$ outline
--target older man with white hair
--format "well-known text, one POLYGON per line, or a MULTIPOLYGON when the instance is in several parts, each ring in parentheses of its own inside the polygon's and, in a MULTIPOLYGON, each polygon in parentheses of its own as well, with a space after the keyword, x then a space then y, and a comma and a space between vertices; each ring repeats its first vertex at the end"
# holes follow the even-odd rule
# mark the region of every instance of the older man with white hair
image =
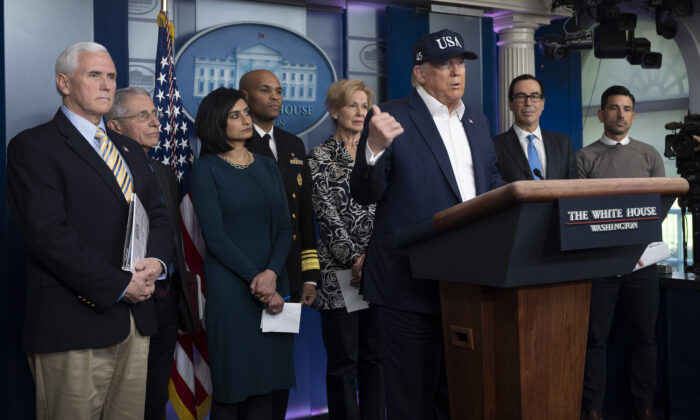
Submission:
MULTIPOLYGON (((176 251, 168 262, 168 276, 166 280, 157 282, 154 296, 157 310, 158 332, 151 337, 148 358, 148 368, 145 413, 144 420, 162 420, 165 415, 165 407, 168 401, 168 390, 171 364, 179 331, 194 332, 196 328, 195 320, 197 308, 196 297, 190 295, 190 276, 186 265, 180 226, 179 193, 177 180, 174 172, 170 167, 154 159, 149 158, 162 191, 174 231, 173 240, 176 251)), ((159 113, 148 92, 139 87, 128 87, 117 90, 111 111, 104 117, 109 128, 136 141, 145 153, 159 144, 160 130, 159 113)))
POLYGON ((116 70, 110 55, 102 45, 83 41, 64 50, 56 61, 56 87, 62 98, 62 105, 52 120, 18 134, 8 145, 7 187, 10 210, 20 229, 27 251, 27 294, 23 336, 23 342, 35 382, 37 419, 143 419, 149 337, 158 330, 152 296, 157 280, 164 277, 165 263, 172 253, 172 230, 157 182, 146 157, 135 141, 106 128, 102 117, 112 106, 116 85, 116 70), (138 196, 150 219, 146 258, 137 262, 133 273, 122 270, 123 247, 130 203, 134 195, 138 196))
POLYGON ((380 318, 382 362, 385 376, 388 420, 449 419, 439 291, 437 282, 414 277, 411 272, 407 252, 398 246, 394 233, 403 228, 430 219, 436 212, 463 202, 504 184, 496 166, 497 160, 486 117, 480 112, 464 104, 462 98, 466 85, 466 60, 474 60, 478 56, 464 48, 464 40, 459 33, 446 29, 422 36, 414 45, 412 78, 415 88, 405 97, 374 106, 359 142, 356 160, 351 177, 351 194, 359 204, 377 203, 373 232, 368 246, 363 272, 363 291, 365 299, 376 306, 380 318))

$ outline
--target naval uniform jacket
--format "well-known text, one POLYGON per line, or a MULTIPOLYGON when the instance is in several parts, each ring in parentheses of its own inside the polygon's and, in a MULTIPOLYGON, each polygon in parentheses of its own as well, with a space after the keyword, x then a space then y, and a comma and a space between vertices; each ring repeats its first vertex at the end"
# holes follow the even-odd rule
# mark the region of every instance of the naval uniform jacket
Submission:
MULTIPOLYGON (((304 144, 300 138, 275 126, 274 135, 278 158, 277 164, 282 177, 289 206, 293 229, 293 240, 286 263, 287 273, 289 280, 291 296, 296 300, 301 291, 301 283, 310 282, 318 284, 320 277, 320 268, 316 246, 313 209, 311 195, 311 178, 306 163, 306 153, 304 144)), ((263 140, 253 128, 253 137, 248 146, 250 151, 275 159, 267 141, 263 140)))

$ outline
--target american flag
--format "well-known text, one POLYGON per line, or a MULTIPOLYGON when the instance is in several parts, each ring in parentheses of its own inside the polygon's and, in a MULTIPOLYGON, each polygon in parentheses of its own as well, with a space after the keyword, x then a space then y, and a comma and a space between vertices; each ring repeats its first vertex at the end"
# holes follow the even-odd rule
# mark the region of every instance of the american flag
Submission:
POLYGON ((188 190, 189 184, 189 174, 194 156, 189 141, 190 123, 184 114, 181 97, 177 88, 173 58, 173 38, 174 27, 167 17, 167 13, 161 12, 158 16, 158 44, 155 69, 156 81, 153 97, 154 103, 161 114, 160 121, 161 132, 159 145, 151 148, 150 156, 169 166, 174 170, 181 188, 181 194, 185 194, 188 190))
MULTIPOLYGON (((171 167, 176 174, 182 199, 180 206, 183 241, 187 266, 197 279, 198 313, 203 315, 206 291, 203 275, 203 259, 205 246, 189 196, 189 176, 194 155, 190 146, 190 123, 184 114, 180 94, 177 88, 173 58, 174 27, 166 12, 161 11, 158 16, 158 42, 155 71, 156 81, 153 97, 154 103, 161 114, 160 121, 160 138, 158 146, 151 148, 150 155, 154 158, 171 167)), ((209 414, 212 387, 208 361, 208 351, 204 329, 203 320, 199 319, 201 333, 179 335, 171 369, 169 392, 170 400, 180 420, 202 420, 209 414)))

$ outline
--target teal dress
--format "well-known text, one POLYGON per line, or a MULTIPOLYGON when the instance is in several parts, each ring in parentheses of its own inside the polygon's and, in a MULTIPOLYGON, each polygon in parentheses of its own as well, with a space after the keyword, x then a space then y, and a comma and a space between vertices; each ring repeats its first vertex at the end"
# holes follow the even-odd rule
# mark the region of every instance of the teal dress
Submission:
POLYGON ((248 396, 265 394, 275 390, 295 387, 295 379, 292 334, 262 333, 260 327, 263 306, 250 292, 249 286, 255 276, 269 267, 277 274, 277 291, 283 298, 288 295, 289 287, 284 265, 292 240, 292 227, 281 177, 275 162, 266 156, 256 155, 253 163, 245 169, 235 168, 215 155, 205 154, 194 163, 191 176, 191 198, 206 244, 206 256, 204 264, 206 291, 205 323, 214 400, 225 403, 243 402, 248 396))

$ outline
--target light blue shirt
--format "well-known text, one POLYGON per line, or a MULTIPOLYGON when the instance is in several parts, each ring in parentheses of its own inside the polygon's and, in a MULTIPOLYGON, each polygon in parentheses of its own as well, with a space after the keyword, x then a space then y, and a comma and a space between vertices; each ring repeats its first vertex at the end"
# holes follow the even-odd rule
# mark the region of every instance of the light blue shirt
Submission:
MULTIPOLYGON (((61 105, 60 109, 72 124, 95 151, 100 156, 100 141, 94 137, 99 127, 106 133, 104 121, 101 117, 99 124, 96 126, 91 122, 84 118, 69 110, 65 105, 61 105)), ((161 263, 163 270, 157 280, 164 280, 167 276, 167 268, 164 262, 157 258, 153 258, 161 263)), ((133 179, 131 172, 126 161, 119 151, 119 150, 115 148, 119 154, 129 175, 133 179)), ((121 301, 128 287, 127 286, 117 301, 121 301)))

